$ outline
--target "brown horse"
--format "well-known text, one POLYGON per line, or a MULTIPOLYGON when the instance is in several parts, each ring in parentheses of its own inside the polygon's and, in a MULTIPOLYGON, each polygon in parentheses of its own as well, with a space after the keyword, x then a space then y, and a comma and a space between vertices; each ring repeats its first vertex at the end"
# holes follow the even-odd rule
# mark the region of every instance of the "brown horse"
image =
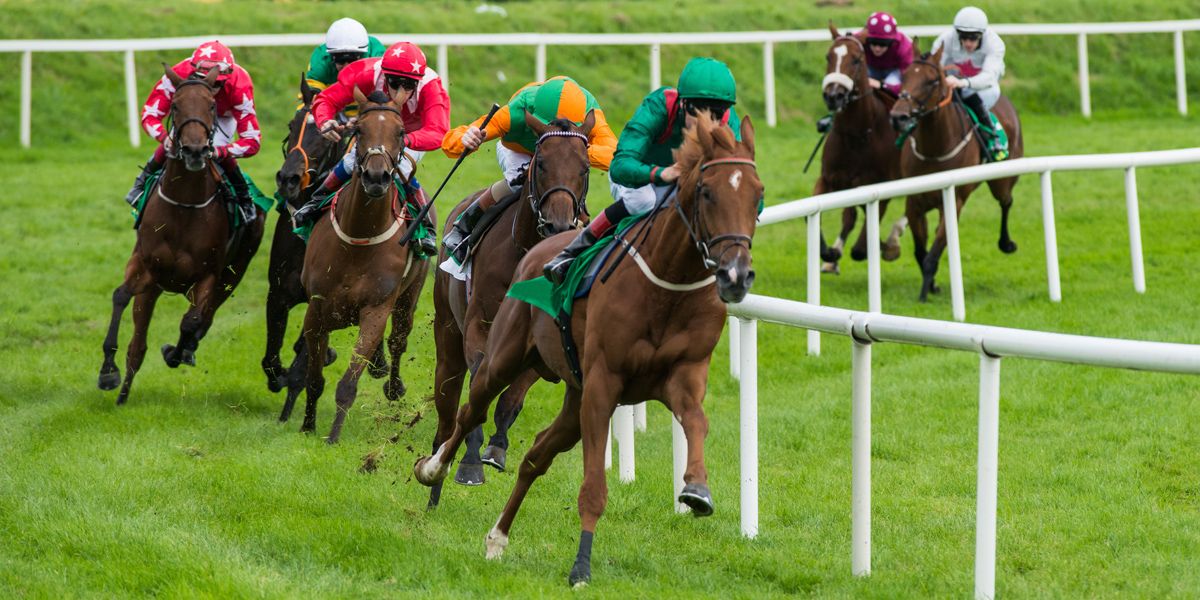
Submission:
MULTIPOLYGON (((833 125, 822 154, 821 173, 814 186, 813 194, 817 195, 900 178, 899 152, 894 145, 896 135, 890 124, 889 114, 895 99, 888 93, 870 88, 864 39, 852 34, 840 35, 831 22, 829 26, 834 41, 826 55, 827 69, 823 84, 823 96, 826 106, 834 115, 833 125)), ((837 239, 825 257, 823 271, 836 273, 842 248, 856 224, 857 208, 847 206, 842 213, 842 228, 837 239)), ((900 255, 899 238, 903 231, 903 223, 896 223, 883 246, 882 257, 886 260, 895 260, 900 255)), ((858 262, 866 258, 866 227, 864 227, 851 251, 851 257, 858 262)), ((879 216, 881 220, 886 212, 889 200, 879 202, 879 216)))
MULTIPOLYGON (((434 298, 435 306, 434 335, 437 351, 434 393, 440 421, 433 448, 448 437, 459 405, 463 380, 468 367, 473 371, 482 359, 489 328, 512 280, 515 267, 528 250, 547 236, 569 230, 587 219, 586 200, 589 173, 588 137, 596 119, 590 111, 579 128, 566 119, 544 124, 526 112, 525 123, 539 138, 516 201, 505 209, 482 239, 472 242, 471 278, 469 284, 440 269, 435 276, 434 298)), ((508 442, 507 431, 518 414, 528 389, 539 377, 531 371, 514 383, 500 398, 495 417, 496 430, 482 459, 479 450, 483 439, 482 426, 470 432, 467 451, 455 477, 459 484, 476 485, 484 483, 483 462, 504 471, 508 442)), ((444 228, 449 229, 462 211, 484 191, 480 190, 464 199, 449 215, 444 228)), ((440 486, 431 491, 430 506, 437 504, 440 486)), ((441 260, 447 260, 447 251, 443 247, 441 260)))
MULTIPOLYGON (((404 395, 404 385, 397 370, 413 325, 413 315, 428 269, 428 262, 413 255, 407 246, 397 243, 404 224, 400 211, 400 191, 394 180, 403 151, 403 123, 399 107, 378 91, 368 99, 355 89, 355 98, 359 109, 357 133, 360 160, 350 181, 334 199, 328 218, 320 218, 314 226, 307 246, 301 280, 310 297, 304 323, 304 335, 307 347, 306 409, 301 431, 312 432, 316 424, 316 405, 325 385, 323 371, 329 333, 358 323, 359 335, 347 369, 336 388, 336 413, 327 441, 336 444, 347 413, 356 398, 358 380, 384 334, 390 314, 393 325, 388 344, 392 359, 390 376, 383 389, 390 401, 404 395)), ((280 418, 285 421, 292 407, 286 404, 280 418)))
MULTIPOLYGON (((713 512, 702 450, 708 426, 702 406, 711 355, 727 317, 724 303, 742 300, 753 282, 750 247, 763 188, 754 167, 754 131, 748 117, 741 123, 741 144, 735 141, 733 133, 702 113, 694 127, 689 127, 676 158, 682 170, 677 195, 629 238, 642 241, 625 245, 629 254, 606 281, 598 281, 588 297, 576 301, 569 321, 583 379, 579 379, 570 365, 556 321, 542 310, 506 297, 494 322, 482 362, 472 379, 469 402, 460 409, 452 434, 433 456, 420 459, 413 468, 418 481, 430 486, 443 479, 466 433, 484 421, 490 400, 530 367, 547 379, 567 381, 566 397, 557 419, 540 434, 522 462, 514 491, 486 540, 487 558, 499 557, 507 545, 513 519, 533 481, 547 471, 556 456, 583 440, 584 476, 578 502, 582 525, 580 547, 568 581, 575 586, 590 580, 590 553, 594 531, 608 498, 603 462, 609 422, 616 406, 658 398, 681 423, 687 438, 686 484, 679 500, 689 505, 698 517, 713 512)), ((563 233, 537 245, 519 264, 516 279, 525 280, 541 274, 543 265, 574 237, 563 233)))
POLYGON ((183 79, 164 64, 165 75, 176 89, 170 108, 172 126, 168 157, 162 174, 145 205, 134 249, 127 263, 123 282, 113 293, 111 322, 103 345, 104 359, 97 382, 101 390, 113 390, 122 379, 114 360, 121 317, 131 298, 134 302, 133 317, 134 332, 127 352, 126 374, 116 403, 125 403, 134 377, 141 366, 145 355, 148 327, 157 300, 164 291, 186 294, 191 306, 181 321, 178 343, 161 347, 167 366, 195 365, 194 354, 212 322, 214 314, 238 285, 261 241, 265 214, 258 211, 255 220, 234 232, 224 203, 218 200, 223 183, 211 156, 215 121, 216 70, 211 70, 207 77, 183 79))
MULTIPOLYGON (((980 164, 985 154, 966 107, 954 99, 954 93, 945 82, 945 73, 941 65, 942 49, 932 54, 919 54, 914 40, 914 61, 903 75, 902 92, 891 113, 892 126, 898 131, 913 131, 901 150, 901 174, 906 178, 980 164)), ((906 203, 906 217, 913 236, 915 258, 922 272, 923 280, 919 300, 925 303, 929 292, 939 292, 934 280, 946 244, 945 215, 940 190, 909 196, 906 203), (932 246, 926 250, 928 236, 926 214, 936 208, 941 216, 932 246)), ((1012 190, 1019 178, 1012 177, 987 181, 992 194, 1000 204, 1002 213, 998 246, 1003 253, 1014 253, 1018 246, 1011 240, 1008 229, 1008 216, 1013 201, 1012 190)), ((1020 122, 1015 107, 1002 95, 992 110, 1009 136, 1009 153, 1012 158, 1023 157, 1023 140, 1020 122)), ((979 183, 956 186, 956 216, 960 214, 969 196, 979 183)))
POLYGON ((301 283, 301 273, 306 247, 304 240, 294 233, 291 222, 287 215, 307 202, 319 183, 319 174, 333 167, 340 158, 343 145, 326 140, 319 132, 310 111, 312 100, 320 90, 309 87, 305 78, 301 75, 300 90, 302 102, 289 124, 289 133, 283 144, 284 163, 276 174, 277 189, 284 202, 288 213, 281 212, 275 228, 268 270, 268 291, 266 303, 266 350, 261 363, 270 390, 275 393, 286 387, 293 401, 303 386, 307 362, 302 336, 293 345, 295 356, 291 366, 285 370, 280 357, 290 309, 309 300, 301 283))

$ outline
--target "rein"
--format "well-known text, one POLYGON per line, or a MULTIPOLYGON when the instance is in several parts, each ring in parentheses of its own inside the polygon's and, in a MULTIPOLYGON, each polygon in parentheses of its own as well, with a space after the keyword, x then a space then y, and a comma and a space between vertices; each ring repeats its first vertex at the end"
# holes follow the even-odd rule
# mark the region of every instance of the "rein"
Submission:
MULTIPOLYGON (((923 118, 936 112, 951 103, 954 97, 954 89, 947 87, 947 92, 944 98, 938 102, 930 109, 926 105, 933 94, 932 92, 918 103, 907 90, 902 90, 898 97, 897 101, 908 100, 916 109, 909 114, 913 117, 913 126, 898 136, 896 143, 897 147, 902 145, 905 138, 909 138, 910 146, 916 158, 924 162, 945 162, 954 158, 967 146, 973 137, 974 131, 972 127, 968 127, 965 136, 948 152, 939 156, 931 157, 921 153, 917 148, 915 137, 910 137, 923 118)), ((921 64, 933 68, 938 74, 939 86, 943 85, 940 73, 940 67, 927 60, 918 59, 913 64, 921 64)))
POLYGON ((542 214, 542 208, 547 198, 555 192, 565 192, 571 196, 574 215, 574 223, 578 226, 580 215, 587 211, 586 199, 590 184, 590 177, 585 177, 582 194, 578 194, 570 187, 559 185, 543 191, 539 194, 537 190, 537 167, 541 144, 545 139, 553 137, 575 138, 583 141, 585 149, 591 144, 587 136, 579 132, 555 130, 546 132, 540 136, 535 146, 534 154, 530 161, 529 166, 527 193, 527 199, 537 219, 536 229, 540 237, 545 238, 550 223, 542 214))
POLYGON ((216 104, 214 96, 210 106, 210 117, 208 121, 198 117, 188 117, 181 123, 175 124, 175 114, 176 108, 174 102, 179 90, 190 85, 203 85, 212 92, 212 88, 202 79, 189 79, 180 83, 176 90, 176 96, 172 98, 169 119, 171 123, 170 129, 171 151, 165 154, 169 159, 178 159, 177 150, 180 146, 179 139, 183 128, 192 123, 197 123, 204 127, 207 141, 205 152, 205 159, 211 158, 213 151, 213 141, 216 130, 216 104))

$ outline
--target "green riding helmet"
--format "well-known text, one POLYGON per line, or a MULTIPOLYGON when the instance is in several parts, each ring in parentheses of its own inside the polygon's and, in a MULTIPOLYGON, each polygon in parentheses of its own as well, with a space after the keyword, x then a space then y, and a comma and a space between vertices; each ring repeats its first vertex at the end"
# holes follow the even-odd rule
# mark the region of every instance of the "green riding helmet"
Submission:
POLYGON ((732 73, 724 63, 712 58, 704 57, 698 57, 690 60, 686 65, 680 75, 677 90, 680 98, 689 99, 705 99, 714 100, 736 104, 736 85, 732 73))
POLYGON ((555 77, 541 84, 535 95, 533 105, 533 116, 540 121, 547 124, 561 118, 569 120, 579 127, 583 123, 589 110, 596 107, 595 102, 586 91, 573 80, 567 77, 555 77))

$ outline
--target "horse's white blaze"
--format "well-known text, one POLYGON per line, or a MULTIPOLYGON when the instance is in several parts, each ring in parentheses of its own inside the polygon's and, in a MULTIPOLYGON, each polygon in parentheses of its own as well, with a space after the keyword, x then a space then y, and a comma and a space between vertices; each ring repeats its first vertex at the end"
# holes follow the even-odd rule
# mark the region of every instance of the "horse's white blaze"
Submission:
POLYGON ((735 267, 729 267, 728 274, 729 280, 734 282, 737 281, 737 272, 735 267))
POLYGON ((742 170, 735 170, 730 176, 729 183, 735 191, 739 189, 742 176, 742 170))
POLYGON ((835 72, 841 72, 841 65, 842 61, 848 53, 848 49, 844 45, 839 45, 833 48, 833 52, 837 58, 837 61, 835 65, 835 72))

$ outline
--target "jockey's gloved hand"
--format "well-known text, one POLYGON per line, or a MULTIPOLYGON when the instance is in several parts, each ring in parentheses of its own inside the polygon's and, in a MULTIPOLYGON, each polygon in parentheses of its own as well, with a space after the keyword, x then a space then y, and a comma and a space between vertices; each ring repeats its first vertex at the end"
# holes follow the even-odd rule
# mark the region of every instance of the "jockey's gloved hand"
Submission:
POLYGON ((486 135, 482 130, 476 127, 471 127, 462 135, 462 143, 465 148, 472 151, 478 148, 485 140, 486 135))
POLYGON ((331 119, 324 122, 321 126, 320 131, 321 135, 331 142, 335 143, 341 141, 341 128, 335 120, 331 119))

